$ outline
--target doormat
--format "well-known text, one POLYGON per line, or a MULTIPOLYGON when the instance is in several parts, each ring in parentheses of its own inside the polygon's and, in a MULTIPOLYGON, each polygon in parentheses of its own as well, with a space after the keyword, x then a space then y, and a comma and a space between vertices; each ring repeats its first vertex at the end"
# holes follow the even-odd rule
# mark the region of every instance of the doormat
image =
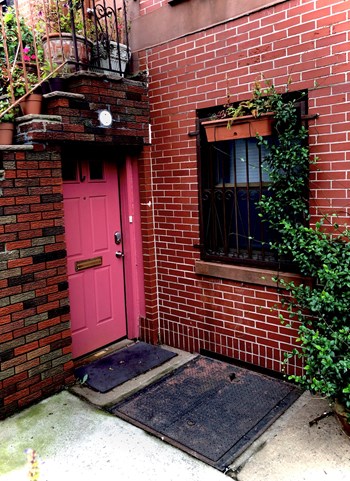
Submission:
POLYGON ((86 385, 95 390, 104 393, 125 382, 158 366, 176 356, 177 354, 159 347, 141 342, 139 342, 118 351, 112 354, 95 361, 88 365, 76 369, 75 376, 79 379, 84 379, 87 375, 86 385))
POLYGON ((187 364, 153 384, 147 387, 111 408, 110 412, 218 469, 223 471, 297 399, 301 393, 296 387, 286 382, 209 358, 199 356, 187 364))

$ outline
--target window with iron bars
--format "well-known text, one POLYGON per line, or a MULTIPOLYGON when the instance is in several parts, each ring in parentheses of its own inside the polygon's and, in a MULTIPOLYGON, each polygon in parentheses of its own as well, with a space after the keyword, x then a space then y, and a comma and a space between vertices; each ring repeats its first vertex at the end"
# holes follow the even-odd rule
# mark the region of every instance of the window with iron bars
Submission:
MULTIPOLYGON (((257 204, 262 195, 269 195, 269 175, 264 159, 266 152, 265 147, 260 145, 256 137, 225 141, 208 143, 203 129, 200 142, 200 202, 201 224, 201 256, 203 260, 275 268, 281 267, 291 270, 295 270, 288 259, 278 259, 270 247, 270 243, 278 240, 269 225, 259 215, 259 208, 257 204)), ((297 105, 300 113, 305 113, 306 103, 297 105)), ((277 142, 275 137, 264 137, 269 142, 277 142)))

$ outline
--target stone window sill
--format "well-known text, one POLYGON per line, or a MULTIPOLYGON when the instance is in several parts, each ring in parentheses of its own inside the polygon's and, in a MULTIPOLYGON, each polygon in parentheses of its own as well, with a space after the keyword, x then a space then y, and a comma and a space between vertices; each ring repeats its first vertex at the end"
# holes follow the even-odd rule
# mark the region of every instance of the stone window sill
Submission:
POLYGON ((174 6, 187 0, 168 0, 168 4, 171 6, 174 6))
POLYGON ((197 261, 195 265, 195 274, 224 279, 250 284, 260 285, 270 287, 277 287, 278 283, 272 279, 278 277, 279 279, 283 279, 287 282, 293 281, 297 283, 303 282, 304 283, 310 284, 310 279, 304 277, 298 274, 296 274, 265 269, 261 269, 235 265, 230 265, 201 261, 197 261))

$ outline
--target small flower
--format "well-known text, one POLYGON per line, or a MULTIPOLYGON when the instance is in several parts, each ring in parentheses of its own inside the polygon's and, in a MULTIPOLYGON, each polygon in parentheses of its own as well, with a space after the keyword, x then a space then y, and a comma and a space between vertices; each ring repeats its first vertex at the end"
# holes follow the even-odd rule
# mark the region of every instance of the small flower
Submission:
POLYGON ((29 47, 25 47, 24 49, 23 47, 23 53, 27 54, 28 52, 29 54, 30 48, 29 47))
POLYGON ((24 451, 27 456, 27 460, 28 478, 33 481, 39 481, 40 473, 39 463, 36 451, 30 448, 24 451))

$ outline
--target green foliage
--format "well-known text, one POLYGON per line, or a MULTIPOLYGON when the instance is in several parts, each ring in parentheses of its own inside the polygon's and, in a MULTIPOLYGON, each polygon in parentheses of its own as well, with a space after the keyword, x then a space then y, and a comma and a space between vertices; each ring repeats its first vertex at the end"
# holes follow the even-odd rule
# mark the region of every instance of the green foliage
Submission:
POLYGON ((227 104, 225 104, 223 109, 211 117, 214 119, 228 119, 228 126, 231 126, 233 120, 239 117, 251 115, 255 117, 258 117, 265 113, 274 112, 276 106, 276 102, 283 102, 280 95, 279 95, 274 86, 269 80, 264 83, 267 84, 263 87, 260 82, 256 81, 253 90, 251 99, 240 102, 238 105, 230 103, 230 93, 227 97, 227 104))
MULTIPOLYGON (((11 65, 17 60, 21 60, 21 54, 18 50, 19 45, 18 34, 18 30, 17 21, 14 8, 8 7, 6 12, 3 16, 3 23, 5 32, 8 51, 9 61, 11 65)), ((23 48, 29 47, 28 48, 32 47, 33 43, 33 35, 30 28, 27 25, 24 19, 20 16, 19 22, 22 39, 23 48)), ((1 37, 0 44, 0 59, 3 65, 6 63, 6 59, 4 45, 4 39, 5 38, 1 37)))
POLYGON ((41 72, 42 78, 46 79, 49 75, 51 79, 52 78, 55 78, 60 75, 61 72, 58 71, 54 74, 51 73, 58 68, 58 64, 54 62, 47 60, 45 60, 42 65, 41 68, 41 72))
POLYGON ((34 37, 31 29, 26 23, 25 19, 20 16, 17 20, 14 8, 8 7, 2 18, 5 35, 0 41, 0 63, 1 67, 0 84, 0 95, 6 95, 10 93, 10 83, 14 84, 14 89, 15 97, 17 98, 25 94, 25 85, 23 60, 26 68, 29 86, 35 85, 37 81, 37 76, 34 80, 34 74, 30 72, 31 64, 37 61, 42 62, 43 52, 41 45, 38 45, 35 55, 34 42, 34 37), (5 49, 5 42, 7 47, 7 53, 5 49))
POLYGON ((306 143, 308 131, 300 125, 294 101, 285 101, 281 95, 274 93, 271 99, 275 115, 277 133, 277 142, 270 146, 262 137, 258 140, 268 148, 268 154, 265 160, 270 174, 271 183, 269 195, 263 196, 259 203, 262 217, 268 221, 270 226, 277 234, 278 240, 271 247, 281 256, 288 256, 298 268, 299 272, 310 279, 312 283, 287 283, 280 280, 280 285, 292 295, 285 303, 290 319, 297 318, 300 322, 298 337, 300 347, 285 355, 285 365, 293 357, 302 358, 304 363, 304 374, 300 376, 293 375, 288 378, 295 381, 305 389, 338 399, 350 410, 350 251, 349 232, 345 227, 342 232, 338 225, 326 217, 312 227, 308 226, 308 191, 309 151, 306 143))
MULTIPOLYGON (((18 108, 14 107, 6 113, 0 117, 0 122, 13 122, 18 113, 18 108)), ((0 115, 8 109, 10 105, 10 103, 8 99, 2 100, 0 100, 0 115)))
POLYGON ((38 0, 35 6, 36 10, 35 17, 36 22, 35 27, 37 34, 42 37, 46 35, 48 29, 49 32, 62 33, 72 33, 73 29, 72 19, 74 22, 75 33, 79 35, 84 35, 85 33, 89 37, 93 32, 95 27, 93 21, 88 14, 84 14, 81 1, 79 0, 55 0, 54 2, 46 0, 38 0))
MULTIPOLYGON (((11 83, 15 99, 17 99, 25 95, 26 91, 26 83, 29 90, 38 83, 38 76, 33 73, 27 73, 25 78, 24 73, 20 67, 16 66, 13 70, 12 75, 12 81, 11 83)), ((7 89, 9 95, 11 91, 9 85, 7 89)))

